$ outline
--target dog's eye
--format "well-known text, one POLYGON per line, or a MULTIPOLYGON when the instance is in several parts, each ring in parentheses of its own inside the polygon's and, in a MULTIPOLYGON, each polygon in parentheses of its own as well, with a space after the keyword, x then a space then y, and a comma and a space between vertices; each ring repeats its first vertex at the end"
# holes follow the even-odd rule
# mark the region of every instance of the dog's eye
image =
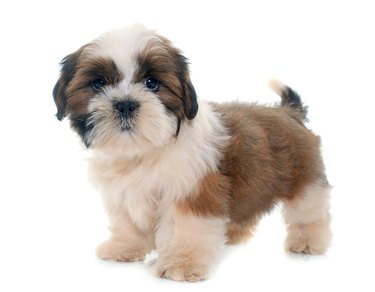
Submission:
POLYGON ((100 90, 105 84, 105 81, 103 79, 99 78, 98 79, 94 79, 91 83, 92 88, 96 91, 100 90))
POLYGON ((157 91, 159 88, 159 82, 156 78, 152 77, 149 77, 145 79, 144 83, 146 87, 152 91, 157 91))

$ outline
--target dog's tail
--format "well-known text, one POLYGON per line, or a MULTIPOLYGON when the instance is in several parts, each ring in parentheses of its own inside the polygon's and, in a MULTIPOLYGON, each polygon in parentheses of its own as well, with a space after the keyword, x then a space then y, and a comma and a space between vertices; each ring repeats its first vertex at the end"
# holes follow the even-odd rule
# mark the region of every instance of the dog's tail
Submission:
POLYGON ((272 90, 281 97, 281 106, 284 106, 292 108, 298 111, 301 115, 302 120, 307 121, 307 119, 308 107, 302 103, 301 99, 299 95, 299 94, 289 87, 281 82, 277 80, 270 80, 269 84, 272 90))

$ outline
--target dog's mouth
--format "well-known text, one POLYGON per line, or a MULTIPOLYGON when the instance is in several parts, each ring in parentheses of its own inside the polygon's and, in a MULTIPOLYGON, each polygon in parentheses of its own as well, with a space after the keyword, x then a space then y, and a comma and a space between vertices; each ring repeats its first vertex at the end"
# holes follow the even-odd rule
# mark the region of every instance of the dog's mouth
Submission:
POLYGON ((130 132, 135 129, 135 124, 133 120, 134 119, 126 119, 120 118, 119 121, 119 127, 118 127, 121 132, 130 132))

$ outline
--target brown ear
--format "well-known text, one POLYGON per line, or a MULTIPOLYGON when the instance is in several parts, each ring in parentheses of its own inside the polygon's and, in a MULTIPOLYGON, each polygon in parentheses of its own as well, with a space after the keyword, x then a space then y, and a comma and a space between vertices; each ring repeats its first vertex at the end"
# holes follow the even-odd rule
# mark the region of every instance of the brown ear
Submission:
POLYGON ((182 84, 183 92, 183 103, 185 116, 190 120, 192 120, 196 115, 198 111, 198 106, 197 97, 194 86, 193 86, 189 77, 186 78, 183 85, 182 84))
POLYGON ((66 89, 69 84, 73 78, 76 71, 77 66, 79 58, 83 50, 83 47, 76 52, 65 57, 60 63, 61 67, 62 65, 60 76, 54 87, 53 92, 53 97, 57 108, 57 112, 56 116, 60 121, 67 115, 66 111, 67 105, 67 100, 66 89))
POLYGON ((180 70, 181 68, 180 75, 180 80, 182 95, 182 100, 184 109, 184 113, 187 119, 192 120, 196 115, 198 111, 198 105, 196 92, 189 75, 188 62, 187 58, 180 54, 179 55, 180 70))

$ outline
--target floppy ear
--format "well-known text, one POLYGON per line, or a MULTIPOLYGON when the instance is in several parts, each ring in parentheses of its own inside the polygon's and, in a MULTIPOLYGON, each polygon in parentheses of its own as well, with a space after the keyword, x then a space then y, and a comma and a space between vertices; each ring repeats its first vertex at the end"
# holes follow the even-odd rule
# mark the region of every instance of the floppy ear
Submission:
POLYGON ((198 111, 198 106, 197 97, 194 86, 193 85, 191 81, 189 76, 186 76, 184 82, 182 85, 183 103, 184 109, 184 113, 187 118, 187 119, 192 120, 196 115, 198 111))
POLYGON ((79 58, 83 50, 83 47, 74 53, 67 56, 60 62, 61 68, 60 76, 54 87, 53 92, 53 97, 57 108, 57 112, 56 116, 60 121, 67 115, 66 111, 67 105, 67 100, 66 89, 69 84, 73 78, 76 71, 77 66, 79 58))
POLYGON ((187 58, 180 54, 178 54, 179 62, 179 69, 180 67, 179 78, 181 87, 182 101, 185 115, 187 119, 192 120, 196 115, 198 111, 198 105, 196 92, 189 75, 188 62, 187 58))
POLYGON ((56 115, 57 119, 61 121, 65 116, 66 114, 66 98, 67 100, 64 90, 65 92, 65 83, 64 79, 61 75, 60 77, 55 85, 53 89, 53 97, 57 108, 57 112, 56 115))

